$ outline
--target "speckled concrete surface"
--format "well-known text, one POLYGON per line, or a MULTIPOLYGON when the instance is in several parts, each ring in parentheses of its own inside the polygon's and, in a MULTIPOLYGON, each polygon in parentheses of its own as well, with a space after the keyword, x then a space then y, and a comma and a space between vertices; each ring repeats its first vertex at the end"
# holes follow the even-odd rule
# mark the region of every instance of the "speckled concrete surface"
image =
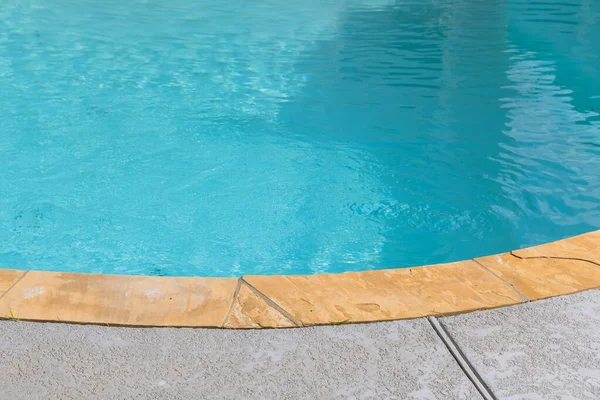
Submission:
MULTIPOLYGON (((6 321, 0 321, 0 399, 334 399, 338 398, 375 399, 482 399, 425 318, 418 320, 280 330, 225 330, 158 328, 128 328, 6 321)), ((498 399, 600 399, 600 290, 595 290, 510 307, 439 319, 470 362, 498 399)))
POLYGON ((291 399, 336 399, 340 398, 381 399, 481 399, 425 318, 410 321, 279 330, 248 331, 158 328, 127 328, 5 321, 0 321, 0 399, 291 399))
POLYGON ((440 319, 469 360, 499 399, 538 399, 542 400, 563 399, 600 399, 600 290, 595 290, 516 306, 440 319))

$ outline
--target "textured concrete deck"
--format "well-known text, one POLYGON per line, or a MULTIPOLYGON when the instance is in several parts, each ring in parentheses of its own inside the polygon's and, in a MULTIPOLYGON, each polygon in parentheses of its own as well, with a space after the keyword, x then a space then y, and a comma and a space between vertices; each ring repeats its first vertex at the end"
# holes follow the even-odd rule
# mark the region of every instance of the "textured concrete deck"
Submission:
MULTIPOLYGON (((8 321, 0 321, 0 399, 196 399, 213 398, 270 399, 394 398, 399 399, 479 399, 483 398, 426 319, 357 325, 331 326, 281 330, 237 330, 154 328, 128 328, 8 321)), ((600 399, 600 291, 595 290, 511 307, 438 319, 497 399, 600 399)))
POLYGON ((208 398, 265 399, 400 398, 478 399, 478 395, 472 384, 464 375, 425 319, 387 323, 280 330, 246 331, 174 328, 115 328, 92 326, 14 322, 0 322, 0 372, 3 384, 0 389, 0 399, 201 399, 208 398))
POLYGON ((532 303, 500 309, 462 315, 443 319, 444 324, 471 363, 499 399, 600 399, 600 291, 594 290, 532 303))

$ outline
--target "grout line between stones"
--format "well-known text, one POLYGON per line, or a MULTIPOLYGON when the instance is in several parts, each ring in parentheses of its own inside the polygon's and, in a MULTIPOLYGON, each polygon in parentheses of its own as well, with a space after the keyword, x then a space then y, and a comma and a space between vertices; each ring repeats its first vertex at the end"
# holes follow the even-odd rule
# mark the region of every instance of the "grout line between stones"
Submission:
POLYGON ((497 400, 497 398, 482 378, 478 372, 468 360, 458 345, 454 340, 444 325, 435 317, 427 317, 428 321, 438 336, 442 341, 455 360, 467 377, 473 384, 477 390, 485 400, 497 400))
POLYGON ((229 319, 233 310, 238 295, 241 288, 242 282, 242 278, 239 278, 237 284, 236 288, 234 292, 231 304, 223 322, 221 325, 222 329, 225 326, 229 319))
POLYGON ((514 285, 509 282, 506 281, 475 259, 472 259, 477 265, 497 278, 502 282, 508 287, 512 289, 518 294, 521 299, 523 304, 524 303, 531 301, 530 300, 527 296, 517 289, 514 285))
POLYGON ((244 284, 248 286, 250 290, 266 302, 267 304, 275 309, 299 327, 303 327, 304 325, 303 323, 295 318, 289 313, 284 309, 253 286, 249 283, 242 277, 240 279, 244 284))
POLYGON ((25 273, 14 282, 4 293, 0 294, 0 299, 1 299, 13 289, 29 272, 30 271, 25 271, 25 273))

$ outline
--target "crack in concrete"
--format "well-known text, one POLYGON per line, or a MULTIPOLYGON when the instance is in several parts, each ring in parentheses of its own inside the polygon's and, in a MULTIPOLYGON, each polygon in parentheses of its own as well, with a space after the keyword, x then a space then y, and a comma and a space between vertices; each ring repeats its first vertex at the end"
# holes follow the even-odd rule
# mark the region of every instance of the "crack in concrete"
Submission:
POLYGON ((512 297, 510 296, 499 293, 497 291, 493 290, 490 291, 499 297, 507 298, 508 299, 512 300, 512 297))
POLYGON ((522 260, 531 259, 548 259, 567 260, 580 261, 590 263, 599 267, 600 267, 600 264, 596 262, 586 259, 579 258, 573 257, 548 256, 537 256, 523 257, 518 255, 513 252, 515 251, 511 251, 510 254, 515 257, 522 260))

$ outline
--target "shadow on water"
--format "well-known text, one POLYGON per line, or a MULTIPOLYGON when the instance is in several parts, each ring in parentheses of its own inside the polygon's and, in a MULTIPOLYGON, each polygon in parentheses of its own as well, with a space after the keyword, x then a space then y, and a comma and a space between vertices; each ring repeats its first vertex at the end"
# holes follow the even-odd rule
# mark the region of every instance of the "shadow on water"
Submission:
POLYGON ((327 146, 349 146, 363 151, 373 158, 364 173, 375 177, 380 182, 378 203, 351 205, 356 213, 367 212, 372 220, 376 220, 385 244, 377 261, 378 266, 401 266, 457 260, 519 247, 517 211, 496 178, 502 167, 496 162, 503 142, 511 139, 502 132, 508 118, 500 100, 509 95, 506 71, 509 65, 507 53, 507 11, 503 2, 483 3, 398 3, 377 9, 351 9, 344 16, 344 22, 334 40, 326 41, 299 61, 297 68, 308 77, 306 85, 291 101, 283 105, 279 114, 282 125, 294 124, 296 131, 327 146))

